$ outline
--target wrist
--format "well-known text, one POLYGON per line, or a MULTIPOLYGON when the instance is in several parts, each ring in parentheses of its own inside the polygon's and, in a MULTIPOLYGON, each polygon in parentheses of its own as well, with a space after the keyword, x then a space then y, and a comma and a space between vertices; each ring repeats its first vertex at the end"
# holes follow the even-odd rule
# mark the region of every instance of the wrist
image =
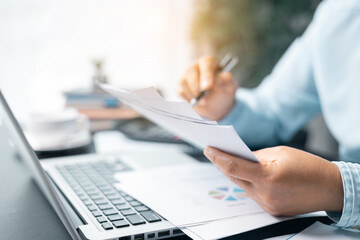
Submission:
POLYGON ((241 104, 235 97, 231 105, 221 118, 217 120, 219 124, 224 125, 232 125, 240 120, 240 114, 242 106, 242 102, 241 104))
POLYGON ((223 108, 221 113, 217 115, 215 121, 219 121, 223 119, 231 112, 235 105, 235 98, 233 98, 232 101, 230 101, 226 104, 223 105, 223 108))
POLYGON ((344 192, 341 174, 339 169, 336 164, 335 164, 331 162, 327 162, 326 167, 327 177, 324 178, 326 182, 325 183, 325 187, 323 188, 324 194, 323 193, 324 205, 325 211, 340 212, 342 211, 343 207, 344 196, 344 192))

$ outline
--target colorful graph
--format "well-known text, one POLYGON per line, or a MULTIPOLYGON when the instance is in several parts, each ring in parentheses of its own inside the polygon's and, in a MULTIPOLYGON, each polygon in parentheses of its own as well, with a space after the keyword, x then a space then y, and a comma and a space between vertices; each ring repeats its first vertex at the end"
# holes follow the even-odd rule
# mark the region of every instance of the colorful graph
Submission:
POLYGON ((209 190, 209 194, 212 198, 220 200, 231 201, 235 201, 242 200, 246 199, 245 192, 243 189, 236 187, 219 187, 210 191, 209 190))

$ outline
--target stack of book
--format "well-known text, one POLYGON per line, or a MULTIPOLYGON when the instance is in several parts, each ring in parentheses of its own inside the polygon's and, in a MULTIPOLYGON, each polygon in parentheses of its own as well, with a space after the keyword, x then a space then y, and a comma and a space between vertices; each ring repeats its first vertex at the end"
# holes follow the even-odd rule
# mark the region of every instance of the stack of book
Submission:
POLYGON ((64 94, 66 101, 66 106, 75 108, 79 110, 97 110, 113 108, 119 108, 120 104, 119 100, 105 92, 100 91, 96 91, 84 89, 75 90, 64 92, 64 94))

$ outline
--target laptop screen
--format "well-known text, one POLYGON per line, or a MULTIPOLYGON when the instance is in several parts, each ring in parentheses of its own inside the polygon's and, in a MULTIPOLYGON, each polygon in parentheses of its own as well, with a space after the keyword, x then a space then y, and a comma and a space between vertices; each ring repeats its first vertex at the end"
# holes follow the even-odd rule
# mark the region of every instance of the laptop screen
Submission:
POLYGON ((16 149, 17 153, 19 154, 26 164, 37 184, 45 195, 55 210, 68 231, 73 239, 81 239, 75 228, 58 196, 49 179, 42 167, 35 153, 27 141, 21 128, 10 109, 1 91, 0 92, 0 121, 4 126, 7 130, 9 135, 9 141, 11 141, 16 149))

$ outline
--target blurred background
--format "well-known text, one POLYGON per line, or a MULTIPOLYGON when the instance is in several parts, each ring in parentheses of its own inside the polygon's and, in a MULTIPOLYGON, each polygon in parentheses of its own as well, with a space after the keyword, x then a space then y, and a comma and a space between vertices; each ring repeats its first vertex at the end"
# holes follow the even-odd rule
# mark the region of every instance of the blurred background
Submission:
POLYGON ((194 54, 198 56, 209 52, 213 53, 220 58, 228 52, 231 52, 240 57, 240 62, 234 71, 236 78, 246 87, 253 87, 258 85, 266 75, 270 73, 273 67, 294 39, 302 34, 312 19, 315 10, 320 1, 316 0, 291 1, 281 0, 272 0, 268 1, 262 0, 195 0, 193 3, 194 9, 194 13, 192 17, 191 34, 192 43, 194 46, 194 54))
POLYGON ((283 0, 183 0, 179 1, 159 0, 146 1, 142 0, 85 0, 75 1, 65 0, 61 1, 49 0, 1 0, 0 5, 0 85, 17 115, 24 118, 30 111, 45 111, 62 107, 65 103, 63 92, 91 86, 91 82, 95 72, 93 61, 99 59, 104 62, 103 71, 110 83, 131 89, 153 86, 161 90, 167 98, 176 98, 176 85, 188 65, 204 54, 213 54, 219 58, 223 57, 229 51, 239 56, 240 62, 234 70, 235 77, 244 87, 256 87, 271 70, 277 61, 293 40, 303 33, 309 23, 320 0, 287 1, 283 0))
POLYGON ((47 109, 57 107, 63 103, 62 91, 89 85, 94 72, 92 61, 99 58, 104 60, 104 71, 111 83, 130 88, 138 88, 152 86, 162 89, 164 94, 171 98, 176 96, 176 84, 188 65, 201 55, 214 54, 221 59, 227 52, 232 52, 241 58, 234 72, 238 80, 250 87, 256 86, 271 70, 275 63, 293 40, 302 33, 310 21, 319 0, 288 1, 274 0, 187 0, 178 1, 158 0, 147 1, 139 0, 108 0, 104 1, 92 0, 81 1, 29 0, 23 1, 1 0, 0 5, 0 85, 8 95, 18 112, 24 113, 31 109, 47 109))
POLYGON ((42 110, 58 107, 63 103, 62 91, 90 85, 94 74, 93 60, 101 58, 105 61, 104 70, 110 82, 122 86, 130 88, 138 88, 152 85, 164 89, 164 92, 172 93, 174 85, 181 75, 191 57, 188 49, 191 45, 188 32, 191 21, 192 2, 187 0, 183 1, 176 1, 156 0, 152 1, 132 0, 108 0, 104 1, 92 0, 81 1, 31 0, 22 1, 2 0, 0 4, 0 76, 1 86, 7 94, 17 113, 22 114, 31 109, 42 110))

